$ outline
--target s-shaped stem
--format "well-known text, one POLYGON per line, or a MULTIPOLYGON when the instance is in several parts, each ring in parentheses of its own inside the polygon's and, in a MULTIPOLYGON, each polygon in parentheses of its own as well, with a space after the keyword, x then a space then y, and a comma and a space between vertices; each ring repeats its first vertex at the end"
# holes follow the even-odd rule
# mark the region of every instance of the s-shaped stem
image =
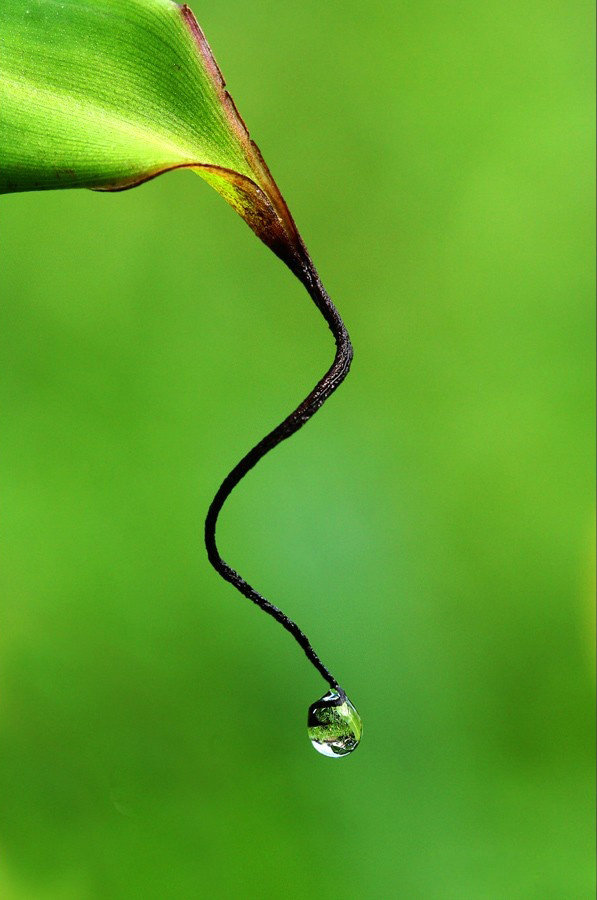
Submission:
POLYGON ((294 434, 306 423, 343 381, 349 370, 353 355, 353 351, 347 330, 336 308, 326 292, 312 263, 305 250, 304 260, 293 270, 302 282, 330 328, 336 343, 336 352, 333 364, 301 404, 243 457, 226 477, 219 488, 208 510, 205 525, 205 542, 209 559, 214 568, 224 579, 232 584, 246 597, 270 615, 288 631, 302 648, 309 660, 333 689, 344 695, 344 691, 313 649, 306 635, 284 612, 261 595, 221 558, 217 547, 215 534, 218 516, 226 500, 234 488, 256 463, 277 445, 294 434))

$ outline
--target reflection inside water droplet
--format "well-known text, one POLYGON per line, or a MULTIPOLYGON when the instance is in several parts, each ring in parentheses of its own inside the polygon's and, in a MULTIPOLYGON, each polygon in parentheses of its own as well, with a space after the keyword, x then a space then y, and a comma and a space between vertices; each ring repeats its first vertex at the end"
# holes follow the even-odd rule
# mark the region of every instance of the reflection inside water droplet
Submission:
POLYGON ((308 712, 308 735, 314 748, 321 754, 331 757, 342 757, 351 753, 358 745, 361 739, 363 727, 358 712, 346 696, 335 690, 330 690, 322 698, 311 705, 308 712))

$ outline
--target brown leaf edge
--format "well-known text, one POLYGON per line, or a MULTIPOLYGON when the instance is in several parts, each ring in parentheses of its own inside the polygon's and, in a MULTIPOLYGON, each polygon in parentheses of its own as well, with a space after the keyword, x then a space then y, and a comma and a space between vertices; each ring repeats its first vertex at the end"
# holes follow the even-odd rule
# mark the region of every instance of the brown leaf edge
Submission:
POLYGON ((130 189, 172 170, 183 168, 191 168, 220 193, 247 223, 257 236, 303 280, 306 265, 309 269, 312 264, 288 207, 257 145, 251 138, 248 130, 230 94, 226 89, 226 83, 202 30, 188 5, 175 3, 188 29, 212 81, 215 91, 243 149, 249 167, 255 174, 255 180, 229 169, 196 161, 163 167, 146 173, 141 177, 100 186, 93 190, 108 192, 116 192, 130 189))

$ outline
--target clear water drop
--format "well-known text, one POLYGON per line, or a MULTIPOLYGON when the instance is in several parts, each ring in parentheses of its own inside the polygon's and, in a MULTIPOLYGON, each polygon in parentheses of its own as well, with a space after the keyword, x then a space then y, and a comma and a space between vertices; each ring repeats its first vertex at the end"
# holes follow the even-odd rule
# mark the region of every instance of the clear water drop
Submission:
POLYGON ((311 705, 308 712, 308 735, 314 748, 320 753, 326 756, 336 758, 348 755, 357 747, 361 739, 363 727, 361 719, 356 709, 345 695, 335 690, 330 690, 322 698, 311 705))

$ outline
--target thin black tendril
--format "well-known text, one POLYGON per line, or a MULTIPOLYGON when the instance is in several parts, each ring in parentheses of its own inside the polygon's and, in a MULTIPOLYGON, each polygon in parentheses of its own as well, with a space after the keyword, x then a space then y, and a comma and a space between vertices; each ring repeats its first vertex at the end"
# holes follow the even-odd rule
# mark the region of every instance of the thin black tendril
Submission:
POLYGON ((296 433, 314 414, 343 381, 349 370, 353 355, 352 347, 347 330, 336 308, 326 292, 312 263, 306 254, 300 265, 292 268, 302 282, 330 328, 336 344, 335 358, 330 368, 299 406, 245 455, 225 478, 210 505, 205 522, 205 542, 209 560, 218 573, 241 593, 280 623, 296 640, 309 660, 330 686, 344 697, 344 692, 311 645, 306 635, 284 612, 261 595, 221 558, 218 550, 215 535, 218 516, 226 500, 234 488, 256 463, 281 442, 296 433))

